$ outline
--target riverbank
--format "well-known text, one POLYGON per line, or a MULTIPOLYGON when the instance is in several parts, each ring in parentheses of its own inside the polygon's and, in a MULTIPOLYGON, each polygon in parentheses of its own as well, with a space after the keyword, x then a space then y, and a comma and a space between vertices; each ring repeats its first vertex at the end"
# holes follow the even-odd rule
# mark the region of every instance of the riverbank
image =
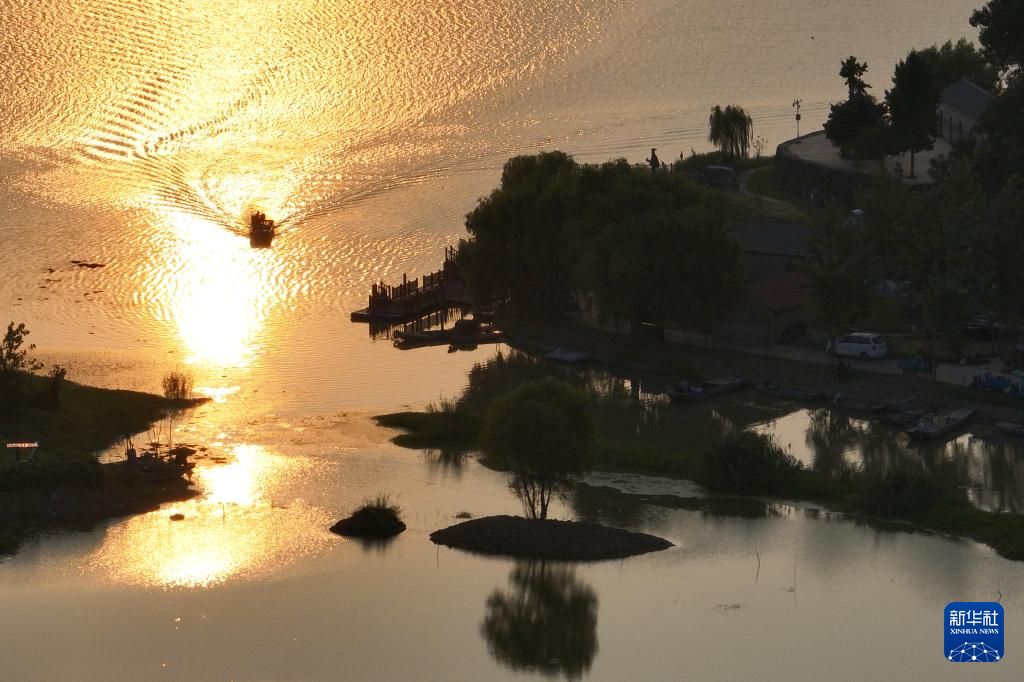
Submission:
POLYGON ((107 518, 151 511, 166 502, 187 499, 195 494, 183 476, 187 469, 152 455, 140 456, 136 462, 99 463, 95 454, 109 448, 129 434, 138 433, 175 412, 198 405, 206 399, 171 400, 157 395, 132 391, 103 389, 64 381, 56 403, 45 400, 50 379, 25 374, 17 407, 0 422, 0 441, 38 443, 36 449, 5 449, 0 452, 0 491, 5 503, 0 507, 0 552, 12 552, 31 532, 53 528, 86 529, 107 518))
MULTIPOLYGON (((1013 406, 986 394, 970 395, 970 389, 932 384, 926 380, 857 372, 840 378, 832 368, 782 360, 643 340, 562 324, 530 324, 513 321, 504 325, 510 345, 536 359, 555 346, 576 348, 590 353, 602 368, 631 378, 644 373, 694 379, 717 374, 738 374, 755 381, 776 380, 865 399, 895 399, 917 395, 906 404, 931 406, 965 403, 975 405, 986 419, 997 419, 1013 406)), ((743 491, 748 495, 766 495, 779 500, 804 500, 856 517, 909 523, 917 528, 985 542, 1005 557, 1024 561, 1024 516, 984 511, 971 506, 949 482, 915 467, 898 467, 876 471, 849 470, 841 473, 800 468, 768 488, 743 491)), ((547 371, 572 381, 572 371, 550 363, 498 359, 490 369, 473 370, 468 391, 458 399, 431 406, 430 410, 378 416, 378 423, 407 431, 393 440, 405 447, 460 451, 475 450, 476 437, 490 401, 516 383, 547 371)), ((706 447, 685 443, 683 433, 663 442, 646 442, 600 429, 592 454, 595 470, 664 476, 685 479, 730 495, 730 491, 714 485, 706 447)), ((482 464, 497 469, 499 464, 482 457, 482 464)))
POLYGON ((661 342, 584 327, 570 322, 538 322, 521 319, 502 320, 507 342, 512 347, 532 355, 541 356, 556 347, 570 347, 588 352, 597 363, 629 373, 654 372, 691 380, 707 377, 730 375, 741 376, 756 385, 769 381, 833 395, 839 393, 846 397, 867 402, 900 402, 904 410, 931 410, 950 407, 969 407, 977 410, 977 420, 990 425, 1017 419, 1024 410, 1024 401, 1010 396, 981 391, 968 386, 936 382, 927 377, 873 372, 855 367, 843 375, 838 374, 834 365, 819 364, 762 354, 752 347, 748 353, 739 350, 661 342))

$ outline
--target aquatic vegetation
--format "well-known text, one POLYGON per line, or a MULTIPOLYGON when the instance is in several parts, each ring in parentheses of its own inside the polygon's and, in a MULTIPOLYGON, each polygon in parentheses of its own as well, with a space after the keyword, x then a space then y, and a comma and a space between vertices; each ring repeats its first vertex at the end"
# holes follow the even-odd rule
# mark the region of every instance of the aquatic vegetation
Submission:
POLYGON ((162 382, 164 396, 171 400, 185 400, 190 398, 194 384, 194 380, 190 373, 179 370, 174 370, 164 376, 162 382))

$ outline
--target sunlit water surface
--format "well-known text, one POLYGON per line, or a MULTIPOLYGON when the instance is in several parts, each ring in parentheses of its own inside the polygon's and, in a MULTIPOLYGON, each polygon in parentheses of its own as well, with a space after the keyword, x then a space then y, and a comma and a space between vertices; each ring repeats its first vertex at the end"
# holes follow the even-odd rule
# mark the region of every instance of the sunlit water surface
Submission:
MULTIPOLYGON (((44 360, 68 363, 73 380, 153 391, 168 368, 185 367, 214 402, 144 435, 204 446, 196 476, 201 497, 84 532, 38 537, 0 566, 0 679, 495 679, 547 674, 600 679, 775 679, 958 678, 940 655, 941 608, 948 601, 1000 599, 1014 623, 1021 617, 1024 569, 975 544, 874 529, 799 506, 709 502, 691 485, 626 476, 598 477, 557 512, 654 532, 677 543, 670 551, 621 562, 569 567, 483 559, 436 548, 425 536, 464 510, 477 515, 518 510, 500 475, 441 455, 396 450, 367 415, 458 393, 470 366, 495 352, 398 351, 347 319, 373 282, 433 270, 477 198, 493 188, 508 155, 558 147, 586 161, 705 150, 706 111, 714 104, 742 103, 771 147, 795 133, 790 102, 802 97, 806 127, 816 125, 844 91, 835 71, 849 53, 869 62, 876 93, 886 86, 891 65, 910 49, 972 33, 965 20, 977 0, 838 3, 799 0, 724 3, 713 0, 534 2, 474 0, 455 2, 1 2, 0 215, 7 247, 0 251, 0 311, 29 325, 44 360), (325 532, 337 516, 379 489, 397 495, 411 529, 389 546, 367 548, 325 532), (246 214, 258 208, 284 225, 271 250, 252 250, 244 236, 246 214), (547 648, 527 637, 535 618, 549 623, 547 648)), ((990 453, 960 439, 975 473, 966 478, 980 507, 1020 511, 1019 452, 993 477, 990 453)), ((871 449, 811 447, 811 414, 795 410, 753 421, 778 432, 809 465, 822 456, 859 463, 871 449)), ((986 669, 993 679, 1014 679, 1013 667, 986 669)), ((1007 648, 1024 642, 1011 626, 1007 648)))

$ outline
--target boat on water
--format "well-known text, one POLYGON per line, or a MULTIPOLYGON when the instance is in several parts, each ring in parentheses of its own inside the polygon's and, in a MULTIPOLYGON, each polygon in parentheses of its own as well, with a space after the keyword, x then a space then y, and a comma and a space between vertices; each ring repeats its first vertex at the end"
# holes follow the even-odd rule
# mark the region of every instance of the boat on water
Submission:
POLYGON ((870 414, 877 414, 888 409, 884 403, 880 402, 874 402, 862 401, 846 397, 840 394, 835 394, 829 401, 830 407, 854 412, 870 414))
POLYGON ((1008 435, 1024 438, 1024 425, 1010 422, 1001 422, 996 424, 996 427, 1002 432, 1008 435))
POLYGON ((666 388, 665 393, 672 401, 681 402, 695 402, 705 400, 735 392, 744 387, 747 383, 746 379, 731 376, 712 378, 704 381, 696 382, 682 381, 673 386, 666 388))
POLYGON ((914 426, 905 432, 912 438, 919 439, 934 439, 946 435, 959 429, 971 420, 976 411, 971 408, 957 408, 924 417, 914 426))
POLYGON ((807 390, 799 387, 789 386, 772 382, 765 382, 764 384, 754 385, 754 389, 763 394, 779 398, 803 402, 812 402, 825 399, 828 395, 824 392, 807 390))
POLYGON ((492 324, 481 324, 479 320, 471 319, 465 319, 457 321, 451 329, 427 330, 422 331, 412 330, 398 330, 393 333, 394 344, 396 348, 405 349, 442 345, 447 345, 460 349, 477 346, 481 344, 496 343, 503 340, 503 332, 492 324))
POLYGON ((250 227, 249 231, 250 245, 254 248, 265 248, 270 246, 273 239, 276 234, 276 226, 274 221, 267 218, 265 213, 261 212, 254 212, 250 217, 250 227))
POLYGON ((591 355, 585 352, 571 349, 557 348, 543 356, 546 359, 562 363, 575 364, 585 362, 591 359, 591 355))

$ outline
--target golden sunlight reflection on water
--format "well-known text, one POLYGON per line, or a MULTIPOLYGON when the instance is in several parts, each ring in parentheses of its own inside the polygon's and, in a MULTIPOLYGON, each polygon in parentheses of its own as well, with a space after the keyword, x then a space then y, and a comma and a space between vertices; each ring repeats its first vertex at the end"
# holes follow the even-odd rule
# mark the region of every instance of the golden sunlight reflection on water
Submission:
POLYGON ((94 567, 124 582, 163 587, 205 587, 241 577, 266 574, 319 551, 335 539, 324 530, 330 524, 326 513, 298 499, 282 504, 271 499, 269 491, 281 486, 281 480, 309 474, 310 462, 280 455, 258 445, 242 444, 232 448, 233 461, 220 465, 200 464, 196 471, 196 482, 206 495, 136 517, 111 527, 92 563, 94 567), (184 520, 171 521, 172 514, 183 514, 184 520))

